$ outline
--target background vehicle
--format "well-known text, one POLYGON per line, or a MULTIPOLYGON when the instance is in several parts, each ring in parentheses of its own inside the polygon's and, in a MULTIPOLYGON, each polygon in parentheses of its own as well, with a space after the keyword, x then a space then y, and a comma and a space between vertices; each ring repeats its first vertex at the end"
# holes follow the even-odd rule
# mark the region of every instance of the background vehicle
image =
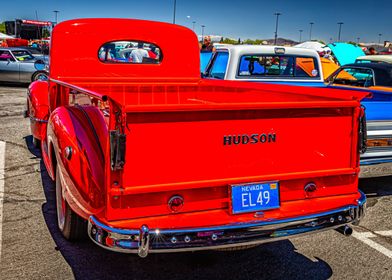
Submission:
POLYGON ((367 152, 361 156, 361 162, 362 168, 366 173, 371 174, 373 168, 379 169, 381 167, 376 165, 392 163, 392 64, 380 63, 357 63, 353 64, 348 64, 340 68, 327 79, 328 87, 343 89, 355 89, 361 91, 370 91, 373 97, 364 99, 362 103, 366 109, 368 124, 368 131, 367 152))
POLYGON ((364 213, 365 196, 358 191, 359 151, 364 149, 364 115, 359 103, 366 93, 346 91, 343 96, 339 90, 295 87, 200 79, 198 40, 193 31, 177 25, 138 20, 112 19, 81 19, 59 23, 53 30, 50 75, 49 82, 38 81, 31 84, 28 93, 29 116, 33 136, 41 141, 43 160, 50 176, 56 183, 58 226, 64 237, 70 240, 79 238, 87 230, 89 237, 100 246, 115 251, 137 253, 144 258, 149 252, 178 252, 247 246, 327 229, 339 229, 346 234, 350 234, 349 224, 359 222, 364 213), (112 44, 117 39, 152 43, 162 56, 153 63, 149 61, 137 63, 102 59, 98 51, 112 44), (80 42, 84 47, 75 51, 63 42, 80 42), (181 38, 182 48, 173 47, 171 37, 181 38))
POLYGON ((320 59, 316 51, 307 49, 288 47, 252 45, 233 45, 219 48, 212 56, 204 74, 204 76, 208 78, 230 80, 268 82, 293 85, 320 86, 324 86, 324 81, 320 59))
POLYGON ((332 43, 327 45, 331 50, 333 56, 337 62, 340 66, 343 66, 347 64, 354 63, 357 57, 362 56, 366 55, 365 54, 361 47, 358 46, 353 44, 338 42, 334 43, 332 43))
POLYGON ((35 63, 38 59, 32 55, 29 51, 19 48, 0 48, 0 81, 7 82, 29 83, 36 80, 45 75, 45 72, 37 72, 37 69, 35 67, 35 63))

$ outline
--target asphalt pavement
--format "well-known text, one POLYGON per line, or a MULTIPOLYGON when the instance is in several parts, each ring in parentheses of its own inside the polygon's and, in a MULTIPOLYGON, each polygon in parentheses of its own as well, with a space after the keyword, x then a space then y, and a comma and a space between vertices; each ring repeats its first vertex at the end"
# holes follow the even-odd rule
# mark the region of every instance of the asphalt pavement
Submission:
POLYGON ((151 254, 144 260, 135 255, 121 254, 104 250, 88 240, 78 243, 71 243, 64 240, 57 228, 54 186, 47 174, 38 149, 33 148, 30 132, 29 121, 22 116, 26 101, 26 86, 0 85, 0 279, 186 279, 392 279, 392 177, 383 177, 360 179, 360 188, 367 194, 368 200, 367 214, 360 226, 354 227, 354 235, 346 237, 335 231, 328 231, 294 239, 266 244, 249 250, 226 252, 206 252, 171 254, 151 254))

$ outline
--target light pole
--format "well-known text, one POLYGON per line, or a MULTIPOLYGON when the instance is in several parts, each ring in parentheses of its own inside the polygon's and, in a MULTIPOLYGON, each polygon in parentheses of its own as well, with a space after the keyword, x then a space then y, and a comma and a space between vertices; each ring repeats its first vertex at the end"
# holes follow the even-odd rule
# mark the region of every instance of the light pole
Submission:
POLYGON ((58 15, 59 11, 57 10, 52 11, 55 13, 55 23, 57 26, 58 20, 58 15))
POLYGON ((360 37, 357 37, 357 43, 359 46, 360 38, 360 37))
POLYGON ((336 23, 339 25, 338 38, 338 42, 342 41, 341 40, 341 31, 342 25, 345 23, 341 22, 336 23))
POLYGON ((176 18, 176 0, 174 0, 174 4, 173 15, 173 24, 175 24, 176 18))
POLYGON ((277 12, 273 14, 276 16, 276 23, 275 36, 275 40, 274 44, 276 45, 277 43, 277 39, 278 35, 277 31, 278 33, 278 29, 279 15, 280 17, 281 13, 277 12))
POLYGON ((299 39, 299 43, 303 42, 302 41, 302 34, 303 30, 299 30, 300 35, 299 39))
POLYGON ((310 40, 309 38, 310 42, 312 39, 312 28, 314 24, 314 22, 310 22, 309 25, 310 23, 310 31, 309 36, 310 40))
POLYGON ((379 39, 378 43, 381 44, 381 38, 382 34, 380 33, 379 35, 378 33, 379 39))
POLYGON ((204 35, 204 31, 205 25, 201 25, 202 31, 201 43, 202 41, 203 43, 204 35))
POLYGON ((195 31, 195 27, 196 21, 194 21, 192 22, 193 26, 193 31, 195 31))

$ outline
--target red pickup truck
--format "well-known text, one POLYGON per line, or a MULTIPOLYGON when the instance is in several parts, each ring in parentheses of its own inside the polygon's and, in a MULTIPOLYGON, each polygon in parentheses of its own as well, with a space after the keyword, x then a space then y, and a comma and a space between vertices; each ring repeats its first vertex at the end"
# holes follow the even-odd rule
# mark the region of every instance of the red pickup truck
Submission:
POLYGON ((358 223, 364 214, 366 198, 358 189, 359 153, 364 147, 366 133, 363 110, 359 104, 365 93, 324 89, 200 79, 198 38, 191 30, 177 25, 139 20, 113 19, 81 19, 59 23, 52 33, 50 76, 49 81, 36 81, 29 86, 27 103, 34 143, 40 146, 44 162, 50 176, 56 183, 58 227, 66 239, 76 240, 86 234, 98 245, 111 250, 136 253, 143 257, 150 252, 171 252, 244 247, 328 229, 336 229, 350 235, 350 223, 358 223), (181 45, 171 43, 180 39, 181 45))

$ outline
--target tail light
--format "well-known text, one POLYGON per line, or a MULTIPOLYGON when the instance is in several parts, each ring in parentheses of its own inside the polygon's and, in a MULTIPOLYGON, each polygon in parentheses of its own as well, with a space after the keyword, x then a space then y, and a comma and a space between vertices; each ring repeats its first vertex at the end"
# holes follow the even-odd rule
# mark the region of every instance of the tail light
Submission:
POLYGON ((361 111, 359 119, 359 129, 358 136, 359 134, 358 141, 358 152, 362 154, 366 152, 367 148, 367 133, 366 120, 365 107, 361 106, 361 111))

